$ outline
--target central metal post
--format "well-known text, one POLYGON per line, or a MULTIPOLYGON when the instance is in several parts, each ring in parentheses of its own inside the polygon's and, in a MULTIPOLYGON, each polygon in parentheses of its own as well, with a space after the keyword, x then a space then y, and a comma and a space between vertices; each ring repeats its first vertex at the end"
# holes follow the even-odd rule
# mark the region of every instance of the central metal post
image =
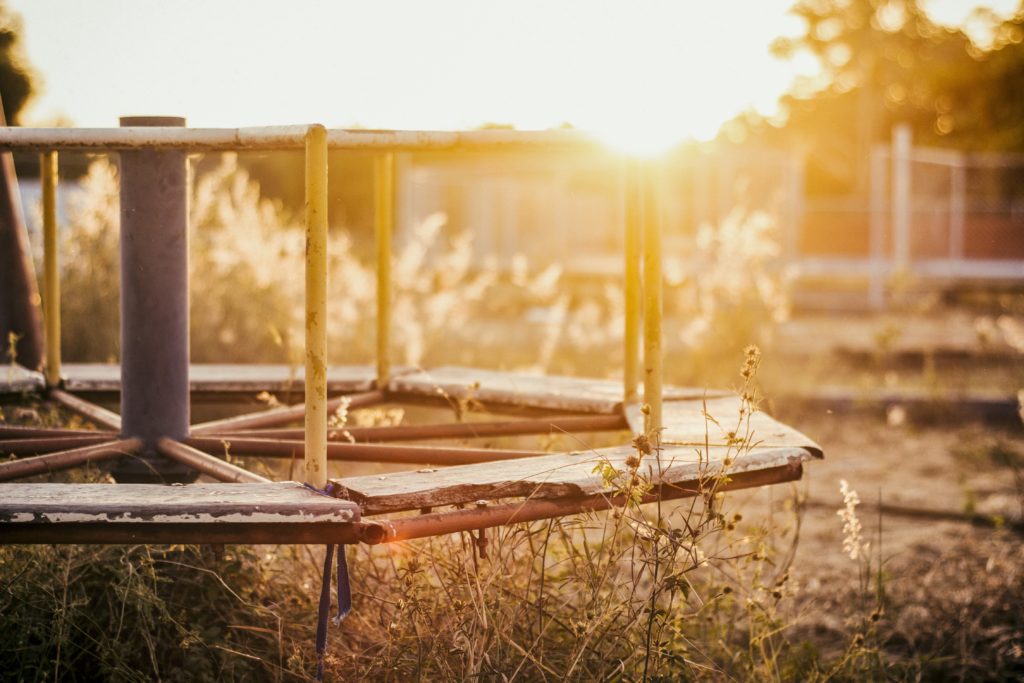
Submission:
MULTIPOLYGON (((179 440, 188 437, 190 417, 189 362, 188 212, 187 152, 176 150, 139 150, 120 153, 121 257, 121 398, 122 436, 140 438, 144 445, 139 457, 122 459, 111 473, 120 482, 156 483, 193 481, 197 472, 156 454, 156 442, 163 437, 179 440)), ((186 121, 180 117, 121 117, 120 126, 184 127, 186 121)))

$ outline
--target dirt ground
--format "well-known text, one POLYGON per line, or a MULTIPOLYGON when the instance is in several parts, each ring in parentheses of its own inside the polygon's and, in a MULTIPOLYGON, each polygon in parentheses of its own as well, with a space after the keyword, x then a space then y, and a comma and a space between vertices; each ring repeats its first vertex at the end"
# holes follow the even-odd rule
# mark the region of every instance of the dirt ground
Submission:
MULTIPOLYGON (((876 527, 878 503, 963 516, 969 512, 1010 521, 1021 520, 1023 502, 1011 468, 992 463, 990 455, 1016 454, 1018 460, 1024 452, 1024 430, 1010 426, 996 426, 979 423, 931 425, 896 424, 882 417, 856 413, 834 414, 824 411, 817 414, 806 412, 786 419, 822 445, 826 459, 805 464, 804 479, 795 487, 808 504, 804 514, 798 559, 821 561, 837 553, 825 552, 841 546, 841 522, 835 513, 842 505, 839 480, 846 480, 859 495, 864 526, 876 527)), ((944 534, 958 535, 966 529, 976 529, 966 520, 928 519, 882 511, 883 539, 888 554, 905 552, 922 543, 940 543, 944 534)), ((737 502, 757 510, 788 496, 762 489, 749 493, 737 493, 737 502)))

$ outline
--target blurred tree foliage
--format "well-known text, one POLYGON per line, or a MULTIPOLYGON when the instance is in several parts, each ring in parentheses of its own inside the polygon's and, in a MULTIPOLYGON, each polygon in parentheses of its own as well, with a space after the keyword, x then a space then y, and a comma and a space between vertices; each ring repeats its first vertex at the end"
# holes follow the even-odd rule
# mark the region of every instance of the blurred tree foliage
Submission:
POLYGON ((23 31, 20 16, 10 10, 4 2, 0 1, 0 95, 3 101, 3 113, 8 124, 15 125, 19 122, 18 116, 36 90, 37 76, 25 56, 21 42, 23 31))
POLYGON ((910 123, 916 143, 953 148, 1024 151, 1024 2, 1012 18, 1003 21, 983 9, 974 14, 974 24, 987 24, 986 39, 976 42, 962 29, 939 25, 930 18, 918 0, 799 0, 791 11, 804 21, 804 33, 796 38, 779 38, 773 47, 776 55, 785 57, 805 49, 817 58, 822 68, 822 78, 802 80, 780 101, 784 121, 781 125, 750 114, 731 123, 733 137, 759 136, 770 142, 796 144, 808 151, 808 189, 817 194, 866 190, 868 151, 873 144, 888 141, 893 123, 910 123))

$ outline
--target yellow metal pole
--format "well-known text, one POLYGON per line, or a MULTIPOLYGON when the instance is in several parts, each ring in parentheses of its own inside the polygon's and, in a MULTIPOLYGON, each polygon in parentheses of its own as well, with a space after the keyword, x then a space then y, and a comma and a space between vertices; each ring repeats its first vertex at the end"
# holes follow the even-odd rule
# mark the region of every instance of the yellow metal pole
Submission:
POLYGON ((624 217, 625 237, 624 254, 625 258, 624 273, 625 322, 624 327, 624 401, 628 403, 638 400, 639 366, 639 332, 642 304, 641 263, 641 201, 638 164, 633 160, 627 160, 624 165, 624 217))
POLYGON ((391 264, 392 238, 394 218, 394 173, 395 161, 393 152, 386 152, 375 157, 374 171, 375 207, 375 224, 377 259, 377 386, 382 389, 386 387, 390 374, 390 324, 392 291, 391 286, 391 264))
POLYGON ((662 327, 663 304, 662 299, 662 230, 661 179, 660 168, 657 162, 651 162, 644 172, 643 187, 643 200, 641 210, 643 226, 643 291, 644 313, 643 317, 644 345, 644 401, 649 407, 646 423, 646 431, 655 435, 656 443, 660 442, 660 431, 662 427, 662 394, 663 382, 662 327))
POLYGON ((60 383, 61 367, 60 277, 59 273, 56 198, 58 178, 58 157, 56 151, 48 151, 40 154, 43 213, 44 267, 45 299, 44 304, 46 361, 45 365, 45 376, 48 386, 56 386, 60 383))
POLYGON ((318 124, 309 127, 305 136, 306 226, 306 315, 305 404, 305 481, 318 488, 325 488, 327 480, 327 366, 326 362, 327 332, 326 324, 327 318, 327 136, 325 127, 318 124))

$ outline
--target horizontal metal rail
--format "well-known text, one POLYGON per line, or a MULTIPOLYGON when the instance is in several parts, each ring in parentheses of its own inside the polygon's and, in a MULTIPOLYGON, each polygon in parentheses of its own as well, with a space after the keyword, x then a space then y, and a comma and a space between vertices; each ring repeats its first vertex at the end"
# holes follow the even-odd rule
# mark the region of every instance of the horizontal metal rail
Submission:
MULTIPOLYGON (((308 125, 244 128, 121 127, 117 128, 30 128, 0 127, 0 150, 73 150, 97 152, 144 149, 155 150, 186 150, 191 152, 245 150, 263 151, 304 149, 308 125)), ((497 130, 459 131, 417 131, 332 129, 327 132, 327 148, 335 150, 445 150, 511 148, 600 148, 600 144, 592 135, 572 130, 527 131, 497 130)))

